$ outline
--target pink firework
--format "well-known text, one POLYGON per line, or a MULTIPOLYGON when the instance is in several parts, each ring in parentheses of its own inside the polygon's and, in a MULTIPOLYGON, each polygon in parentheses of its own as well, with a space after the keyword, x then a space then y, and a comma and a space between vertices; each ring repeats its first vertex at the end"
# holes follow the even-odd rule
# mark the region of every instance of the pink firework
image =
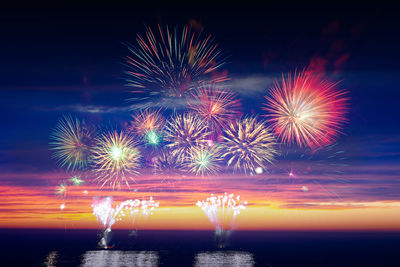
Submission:
POLYGON ((297 143, 300 147, 307 146, 313 149, 325 146, 334 142, 341 130, 344 123, 347 121, 345 117, 347 110, 347 97, 345 97, 346 92, 335 88, 338 83, 332 83, 324 79, 319 75, 304 71, 299 73, 295 73, 293 77, 288 74, 286 79, 283 75, 281 84, 275 81, 273 86, 270 90, 270 95, 265 97, 267 101, 263 109, 270 113, 266 115, 273 129, 283 143, 290 144, 297 143))
POLYGON ((232 121, 240 116, 240 102, 236 97, 235 93, 226 89, 222 89, 216 88, 215 84, 204 85, 204 83, 196 89, 192 95, 194 100, 187 106, 195 112, 206 121, 209 127, 213 131, 216 136, 220 135, 221 129, 228 125, 232 121))

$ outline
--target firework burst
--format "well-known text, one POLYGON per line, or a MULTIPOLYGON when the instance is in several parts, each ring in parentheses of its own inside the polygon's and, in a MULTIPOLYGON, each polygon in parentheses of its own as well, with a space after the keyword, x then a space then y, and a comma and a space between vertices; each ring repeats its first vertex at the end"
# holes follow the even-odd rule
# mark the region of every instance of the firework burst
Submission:
POLYGON ((241 170, 247 173, 253 174, 258 166, 259 167, 266 169, 267 164, 271 162, 278 153, 276 149, 276 143, 274 138, 269 129, 264 121, 257 121, 256 117, 248 117, 229 124, 228 128, 224 130, 225 135, 224 136, 225 142, 223 143, 224 149, 222 157, 226 159, 228 166, 233 166, 234 171, 241 170))
POLYGON ((289 74, 286 79, 283 75, 281 85, 276 81, 270 91, 269 96, 266 96, 265 110, 269 112, 266 116, 277 136, 281 139, 283 143, 290 144, 297 143, 300 147, 307 146, 313 149, 324 146, 333 142, 339 134, 343 124, 346 120, 345 115, 347 111, 347 99, 344 91, 339 91, 335 89, 336 84, 324 80, 318 75, 303 71, 299 73, 295 73, 294 78, 289 74))
POLYGON ((213 129, 214 134, 218 136, 221 134, 221 129, 237 118, 240 114, 239 110, 240 106, 239 100, 236 97, 235 93, 225 89, 217 89, 215 84, 211 84, 207 85, 203 84, 193 92, 193 99, 190 103, 188 107, 193 110, 196 114, 205 119, 208 124, 210 129, 213 129))
POLYGON ((221 153, 220 147, 216 145, 212 146, 203 146, 194 148, 191 152, 187 162, 185 163, 185 167, 191 172, 197 175, 214 174, 219 170, 220 157, 221 153))
POLYGON ((129 86, 136 88, 133 92, 136 94, 151 93, 151 98, 156 94, 169 97, 181 97, 197 83, 206 77, 215 82, 226 80, 225 76, 212 77, 212 75, 223 63, 221 59, 221 52, 218 48, 211 35, 204 38, 200 35, 196 35, 188 26, 184 27, 181 33, 176 27, 172 32, 167 26, 164 31, 160 25, 154 32, 150 27, 146 27, 146 32, 144 36, 137 34, 137 46, 127 46, 131 53, 127 58, 127 64, 129 69, 126 73, 130 76, 127 80, 129 86))
POLYGON ((202 119, 195 115, 190 113, 175 116, 168 121, 165 130, 165 140, 168 144, 167 143, 167 148, 169 148, 172 156, 176 157, 177 161, 181 162, 185 162, 190 155, 192 149, 201 146, 207 145, 207 139, 209 135, 208 127, 207 126, 202 119))
POLYGON ((144 110, 135 113, 132 117, 131 125, 130 127, 131 131, 139 135, 144 136, 148 133, 151 132, 160 132, 164 126, 164 122, 165 122, 164 118, 160 113, 161 110, 157 109, 159 110, 144 109, 144 110))
POLYGON ((111 185, 114 189, 116 185, 119 189, 122 183, 129 187, 129 182, 134 180, 132 176, 138 174, 138 168, 140 165, 140 154, 132 137, 122 132, 113 131, 102 135, 97 140, 97 144, 94 149, 93 158, 93 162, 95 166, 95 172, 97 176, 96 180, 100 183, 102 188, 106 184, 111 185))
POLYGON ((64 116, 58 123, 50 137, 54 141, 50 142, 51 149, 55 151, 53 156, 62 167, 66 167, 68 169, 83 169, 89 164, 91 155, 91 150, 94 144, 92 140, 95 138, 95 131, 84 122, 70 116, 64 116))

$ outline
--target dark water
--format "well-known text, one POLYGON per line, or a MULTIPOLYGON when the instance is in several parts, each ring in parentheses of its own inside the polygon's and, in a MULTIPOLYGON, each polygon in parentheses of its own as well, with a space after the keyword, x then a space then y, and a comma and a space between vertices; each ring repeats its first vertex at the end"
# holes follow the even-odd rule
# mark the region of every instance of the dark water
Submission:
POLYGON ((123 231, 113 231, 112 242, 113 248, 106 250, 97 248, 97 243, 100 238, 100 232, 93 230, 36 230, 0 229, 0 251, 1 256, 0 266, 400 266, 400 232, 393 233, 351 232, 233 232, 223 238, 217 238, 213 232, 203 231, 141 231, 137 232, 123 231))

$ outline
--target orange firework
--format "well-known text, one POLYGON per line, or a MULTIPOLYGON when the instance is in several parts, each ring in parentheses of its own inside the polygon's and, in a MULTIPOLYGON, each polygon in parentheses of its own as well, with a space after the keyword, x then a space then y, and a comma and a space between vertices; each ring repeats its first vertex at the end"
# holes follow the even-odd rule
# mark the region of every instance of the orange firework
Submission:
POLYGON ((206 120, 210 129, 212 129, 216 135, 221 135, 221 129, 228 125, 232 121, 241 115, 239 111, 240 105, 239 101, 234 93, 225 89, 217 89, 215 84, 207 85, 203 84, 199 86, 193 94, 194 101, 189 104, 189 108, 195 111, 198 115, 206 120))
POLYGON ((136 113, 132 116, 133 120, 131 122, 131 130, 136 133, 140 135, 144 135, 153 131, 160 132, 164 125, 164 118, 160 113, 160 109, 156 110, 146 109, 144 110, 136 113))
POLYGON ((346 120, 345 115, 347 111, 347 98, 343 96, 347 93, 346 92, 335 89, 336 83, 332 83, 325 80, 319 75, 304 71, 296 74, 293 77, 289 74, 286 79, 283 75, 281 83, 275 82, 270 91, 270 95, 265 97, 267 101, 263 109, 269 112, 266 116, 275 132, 281 139, 283 143, 290 144, 296 143, 300 146, 307 146, 313 149, 327 145, 333 142, 339 134, 343 124, 346 120))

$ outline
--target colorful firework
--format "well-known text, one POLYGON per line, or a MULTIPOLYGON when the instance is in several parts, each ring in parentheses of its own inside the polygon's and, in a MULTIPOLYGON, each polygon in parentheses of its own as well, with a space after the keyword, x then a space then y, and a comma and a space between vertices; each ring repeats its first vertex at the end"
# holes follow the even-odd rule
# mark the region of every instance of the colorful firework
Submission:
POLYGON ((159 24, 157 30, 153 31, 150 27, 146 27, 146 32, 145 36, 137 34, 137 46, 127 46, 131 53, 127 58, 127 62, 129 70, 126 73, 130 76, 127 80, 129 86, 137 88, 133 91, 136 95, 146 93, 151 93, 146 98, 154 97, 154 95, 160 95, 168 97, 181 97, 189 91, 196 83, 201 81, 206 78, 217 83, 226 80, 226 76, 220 75, 216 77, 212 77, 216 70, 222 66, 221 53, 211 35, 204 38, 200 35, 196 35, 189 26, 184 27, 181 33, 176 27, 172 32, 167 26, 164 31, 159 24))
POLYGON ((162 138, 160 134, 155 131, 150 131, 146 133, 145 138, 146 144, 153 146, 158 146, 160 143, 162 138))
POLYGON ((185 163, 185 167, 191 172, 197 175, 214 174, 218 171, 220 167, 219 162, 220 164, 220 159, 221 151, 219 146, 215 145, 213 146, 203 146, 194 148, 191 152, 187 162, 185 163))
POLYGON ((269 96, 266 96, 265 110, 269 112, 266 116, 277 136, 281 139, 283 143, 290 144, 297 143, 300 147, 307 146, 313 149, 324 146, 333 142, 339 134, 343 124, 346 120, 345 115, 347 111, 347 98, 343 96, 347 93, 346 92, 335 89, 336 83, 332 83, 322 79, 320 75, 316 75, 310 72, 303 71, 295 74, 293 78, 289 73, 286 79, 283 75, 281 85, 276 81, 270 91, 269 96))
POLYGON ((122 132, 113 131, 102 135, 97 140, 97 144, 93 152, 93 161, 95 168, 96 176, 97 174, 96 180, 101 184, 101 188, 108 183, 114 189, 116 185, 119 189, 122 183, 129 187, 129 182, 134 180, 132 176, 138 174, 138 169, 140 165, 140 154, 132 137, 122 132))
POLYGON ((201 208, 208 218, 212 224, 216 227, 216 231, 219 231, 223 229, 228 229, 232 228, 235 218, 240 214, 241 210, 246 209, 247 201, 242 202, 239 195, 235 197, 235 194, 230 194, 224 193, 223 195, 219 195, 215 196, 213 194, 205 200, 201 201, 198 201, 196 205, 201 208))
POLYGON ((239 107, 240 109, 240 103, 235 94, 227 89, 217 89, 215 84, 211 84, 207 85, 203 84, 192 93, 193 99, 190 103, 188 107, 193 110, 196 114, 205 119, 208 124, 210 129, 213 129, 214 134, 217 135, 216 137, 221 134, 221 129, 228 125, 232 121, 240 116, 239 107))
POLYGON ((222 157, 226 159, 228 166, 233 166, 234 171, 240 170, 246 173, 254 174, 256 168, 261 167, 262 169, 266 169, 268 163, 271 163, 274 158, 278 153, 276 149, 276 143, 275 139, 264 121, 257 121, 256 117, 247 117, 245 118, 229 124, 228 128, 224 130, 225 135, 224 135, 223 152, 222 157))
POLYGON ((154 133, 160 132, 164 126, 165 119, 164 118, 160 113, 161 110, 156 110, 146 109, 136 113, 132 116, 131 126, 130 127, 131 131, 139 135, 144 136, 150 132, 156 132, 154 133))
POLYGON ((95 138, 95 131, 84 122, 70 116, 64 116, 58 123, 50 137, 54 141, 50 142, 51 149, 55 151, 53 155, 60 165, 69 169, 84 169, 89 163, 91 155, 91 150, 94 144, 92 140, 95 138))
POLYGON ((169 144, 165 145, 170 149, 172 156, 176 157, 178 162, 185 162, 190 155, 192 149, 197 147, 206 145, 210 133, 207 126, 202 119, 195 115, 190 113, 175 116, 169 120, 165 128, 165 141, 169 144))
POLYGON ((127 215, 131 216, 134 224, 136 216, 141 215, 145 217, 151 214, 154 209, 159 206, 159 202, 155 202, 151 196, 149 200, 127 200, 121 203, 114 208, 112 207, 113 201, 112 197, 108 197, 103 199, 95 199, 92 205, 93 210, 93 214, 102 225, 105 230, 102 238, 99 243, 106 249, 109 242, 109 234, 113 225, 127 215))

